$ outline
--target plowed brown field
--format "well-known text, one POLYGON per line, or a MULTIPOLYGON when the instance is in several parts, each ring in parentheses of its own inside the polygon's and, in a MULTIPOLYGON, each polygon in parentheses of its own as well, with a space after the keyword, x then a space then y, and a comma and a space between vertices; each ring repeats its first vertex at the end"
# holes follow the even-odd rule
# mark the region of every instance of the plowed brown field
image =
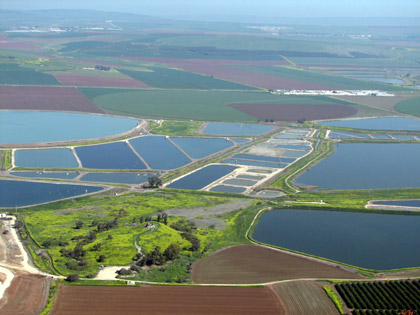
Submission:
POLYGON ((103 315, 120 314, 247 314, 286 314, 275 293, 267 287, 202 287, 180 286, 109 287, 87 286, 71 286, 61 285, 59 291, 58 297, 50 313, 52 315, 84 315, 99 314, 103 315))
POLYGON ((281 283, 271 286, 281 298, 289 315, 339 315, 339 312, 333 303, 324 291, 321 286, 314 282, 310 281, 300 281, 298 282, 293 282, 281 283))
POLYGON ((244 284, 268 283, 268 282, 286 279, 313 278, 336 279, 346 279, 361 278, 358 274, 324 263, 307 258, 297 256, 283 252, 255 245, 239 245, 224 249, 198 261, 194 264, 192 272, 192 280, 196 283, 244 284))
POLYGON ((46 277, 33 275, 19 275, 15 276, 9 288, 5 292, 4 298, 0 300, 0 314, 27 315, 35 315, 41 313, 45 307, 48 298, 49 286, 49 282, 46 277))
POLYGON ((136 88, 146 88, 150 86, 142 82, 129 78, 115 78, 99 76, 89 76, 67 75, 55 75, 58 81, 64 85, 76 86, 80 86, 80 87, 84 86, 103 87, 113 87, 136 88))
POLYGON ((277 121, 296 121, 303 118, 307 120, 329 119, 340 118, 351 116, 357 113, 357 109, 347 105, 339 105, 321 104, 317 105, 297 104, 230 104, 230 106, 252 116, 253 116, 261 120, 270 119, 277 121))
POLYGON ((89 100, 75 88, 57 87, 5 86, 0 86, 0 109, 29 110, 47 110, 70 111, 100 113, 104 113, 104 111, 98 107, 89 100))

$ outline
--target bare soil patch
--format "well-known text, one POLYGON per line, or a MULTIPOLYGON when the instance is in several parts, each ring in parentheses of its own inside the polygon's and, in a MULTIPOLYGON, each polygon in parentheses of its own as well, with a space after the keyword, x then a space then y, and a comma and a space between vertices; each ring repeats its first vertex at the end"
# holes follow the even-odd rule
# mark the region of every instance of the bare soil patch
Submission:
POLYGON ((10 287, 6 291, 4 297, 0 301, 0 314, 12 314, 16 315, 20 314, 25 315, 35 315, 41 313, 45 307, 47 302, 49 289, 49 279, 43 276, 33 275, 18 275, 13 280, 10 287))
POLYGON ((26 50, 41 50, 42 48, 36 44, 25 42, 13 40, 9 40, 1 39, 0 42, 0 49, 7 49, 26 50))
POLYGON ((298 282, 292 282, 280 283, 272 286, 273 290, 277 292, 281 297, 287 311, 291 315, 337 315, 340 313, 324 291, 321 286, 312 281, 300 281, 298 282))
POLYGON ((4 282, 7 278, 7 277, 4 273, 0 273, 0 282, 3 283, 4 283, 4 282))
POLYGON ((218 216, 227 213, 240 210, 245 208, 249 206, 252 202, 251 200, 238 200, 230 202, 210 207, 177 208, 165 211, 169 216, 185 217, 196 224, 197 227, 204 228, 212 227, 218 229, 223 229, 226 225, 224 221, 216 218, 218 216))
POLYGON ((137 314, 141 313, 148 314, 286 314, 275 294, 269 288, 261 287, 257 288, 227 287, 204 287, 170 286, 119 287, 95 287, 69 286, 61 285, 58 296, 50 314, 53 315, 58 314, 62 315, 71 314, 85 315, 96 314, 106 315, 111 314, 137 314))
POLYGON ((239 245, 227 248, 209 255, 209 256, 198 261, 194 264, 192 272, 192 281, 196 283, 244 284, 264 283, 286 279, 313 278, 336 279, 345 279, 362 278, 357 274, 329 264, 320 262, 310 259, 255 245, 239 245))
POLYGON ((63 87, 47 87, 15 86, 0 86, 0 109, 27 110, 44 110, 67 111, 71 111, 97 113, 103 113, 105 112, 89 100, 75 88, 63 87))
POLYGON ((60 74, 55 76, 58 81, 64 85, 77 86, 100 87, 112 87, 135 88, 146 88, 150 86, 140 81, 135 80, 130 78, 115 78, 99 76, 94 76, 72 75, 60 74))
POLYGON ((296 104, 230 104, 229 106, 255 117, 260 120, 271 119, 278 121, 296 121, 303 118, 310 120, 328 119, 341 118, 351 116, 357 113, 357 109, 351 106, 345 105, 338 105, 322 104, 318 105, 296 104))

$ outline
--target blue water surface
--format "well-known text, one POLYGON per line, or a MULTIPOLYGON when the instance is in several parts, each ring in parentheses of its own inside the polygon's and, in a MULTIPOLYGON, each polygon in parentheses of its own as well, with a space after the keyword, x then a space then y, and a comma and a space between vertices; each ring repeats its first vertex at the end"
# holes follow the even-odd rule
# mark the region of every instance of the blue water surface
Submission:
POLYGON ((16 166, 38 168, 77 168, 78 164, 71 150, 67 148, 55 148, 53 149, 42 149, 20 150, 16 150, 14 154, 16 166))
POLYGON ((170 142, 166 137, 162 136, 145 136, 129 140, 131 144, 138 154, 140 154, 142 157, 149 165, 152 169, 165 170, 178 168, 190 163, 192 161, 187 157, 170 142))
POLYGON ((336 152, 307 171, 296 179, 296 185, 304 185, 317 186, 323 189, 378 189, 391 188, 420 187, 420 144, 404 143, 348 143, 340 144, 336 147, 336 152))
POLYGON ((8 111, 0 111, 0 144, 7 144, 31 143, 44 142, 54 142, 58 141, 83 140, 109 136, 125 132, 135 127, 138 123, 137 119, 91 114, 42 111, 8 111))
POLYGON ((318 124, 326 126, 342 127, 362 129, 375 130, 406 130, 415 131, 420 130, 420 119, 416 119, 400 117, 385 117, 383 118, 354 119, 348 120, 340 120, 334 121, 318 122, 318 124))
POLYGON ((99 145, 87 146, 83 146, 75 148, 78 156, 81 161, 84 168, 101 169, 147 169, 144 164, 125 142, 115 142, 113 143, 108 143, 99 145))
POLYGON ((0 180, 0 207, 19 207, 54 201, 70 197, 73 197, 88 193, 96 192, 101 190, 104 188, 99 187, 79 185, 63 184, 57 184, 37 182, 6 180, 0 180))
POLYGON ((233 143, 229 140, 224 139, 226 138, 207 138, 185 137, 171 137, 171 140, 176 144, 186 153, 192 158, 199 159, 203 158, 221 151, 233 146, 233 143))
POLYGON ((274 245, 330 259, 364 268, 379 270, 413 267, 420 267, 420 250, 414 250, 420 248, 420 216, 397 215, 310 210, 295 210, 284 209, 267 212, 263 215, 253 234, 253 238, 260 242, 274 245))
POLYGON ((226 165, 209 165, 205 167, 198 170, 175 181, 166 187, 169 188, 182 189, 197 190, 201 189, 224 176, 228 174, 238 167, 226 165))

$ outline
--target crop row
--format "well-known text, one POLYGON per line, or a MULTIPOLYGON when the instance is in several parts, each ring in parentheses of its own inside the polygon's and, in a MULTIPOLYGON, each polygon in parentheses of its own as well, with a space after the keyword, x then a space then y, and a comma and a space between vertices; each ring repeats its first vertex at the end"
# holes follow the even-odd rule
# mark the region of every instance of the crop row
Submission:
POLYGON ((363 282, 338 284, 335 286, 340 295, 348 307, 352 309, 365 310, 420 310, 420 280, 403 280, 405 281, 369 282, 361 283, 363 282))
POLYGON ((418 315, 419 313, 417 310, 413 311, 406 311, 388 310, 355 310, 351 313, 354 315, 418 315))

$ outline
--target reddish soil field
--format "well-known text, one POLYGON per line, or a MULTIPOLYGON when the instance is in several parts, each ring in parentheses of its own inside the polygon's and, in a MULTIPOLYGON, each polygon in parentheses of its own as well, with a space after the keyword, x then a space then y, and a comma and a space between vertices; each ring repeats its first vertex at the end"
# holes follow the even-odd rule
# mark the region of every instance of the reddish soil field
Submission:
POLYGON ((59 291, 58 297, 49 314, 54 315, 84 315, 99 314, 103 315, 112 314, 281 314, 286 314, 274 291, 266 287, 202 287, 180 286, 160 286, 126 287, 69 286, 61 285, 59 291))
POLYGON ((12 282, 10 287, 6 291, 4 297, 0 301, 0 314, 12 314, 16 315, 20 314, 25 315, 35 315, 41 313, 44 309, 47 302, 49 290, 49 281, 46 277, 33 275, 21 275, 15 277, 12 282))
POLYGON ((272 286, 275 291, 280 296, 289 315, 339 315, 338 310, 322 288, 322 286, 312 281, 298 281, 294 282, 285 282, 276 284, 272 286))
POLYGON ((247 85, 269 89, 322 89, 329 90, 334 89, 333 87, 317 84, 289 79, 260 73, 242 70, 229 67, 228 65, 281 65, 288 64, 286 60, 270 61, 239 61, 227 60, 205 59, 182 59, 160 58, 152 58, 141 57, 136 58, 143 61, 163 63, 171 67, 179 68, 188 71, 216 77, 222 79, 247 85))
POLYGON ((116 78, 96 76, 89 76, 67 75, 55 75, 58 81, 64 85, 76 86, 80 86, 109 87, 113 87, 136 88, 146 88, 150 86, 140 81, 135 80, 130 78, 116 78))
POLYGON ((270 119, 277 121, 296 121, 303 118, 307 120, 330 119, 347 117, 357 113, 357 109, 351 106, 345 105, 341 105, 321 104, 317 105, 313 104, 310 105, 306 104, 230 104, 230 106, 252 116, 253 116, 261 120, 270 119))
POLYGON ((6 86, 0 86, 0 109, 29 110, 47 110, 70 111, 100 113, 104 113, 104 111, 98 107, 89 100, 75 88, 59 87, 40 87, 6 86))
POLYGON ((192 272, 192 280, 196 283, 245 284, 262 283, 286 279, 312 278, 335 279, 356 279, 361 277, 355 273, 345 270, 329 264, 271 249, 255 245, 239 245, 224 249, 198 261, 194 264, 192 272))
POLYGON ((7 49, 26 50, 38 50, 42 49, 41 47, 35 44, 26 42, 17 41, 13 40, 9 40, 1 39, 0 42, 0 49, 7 49))

